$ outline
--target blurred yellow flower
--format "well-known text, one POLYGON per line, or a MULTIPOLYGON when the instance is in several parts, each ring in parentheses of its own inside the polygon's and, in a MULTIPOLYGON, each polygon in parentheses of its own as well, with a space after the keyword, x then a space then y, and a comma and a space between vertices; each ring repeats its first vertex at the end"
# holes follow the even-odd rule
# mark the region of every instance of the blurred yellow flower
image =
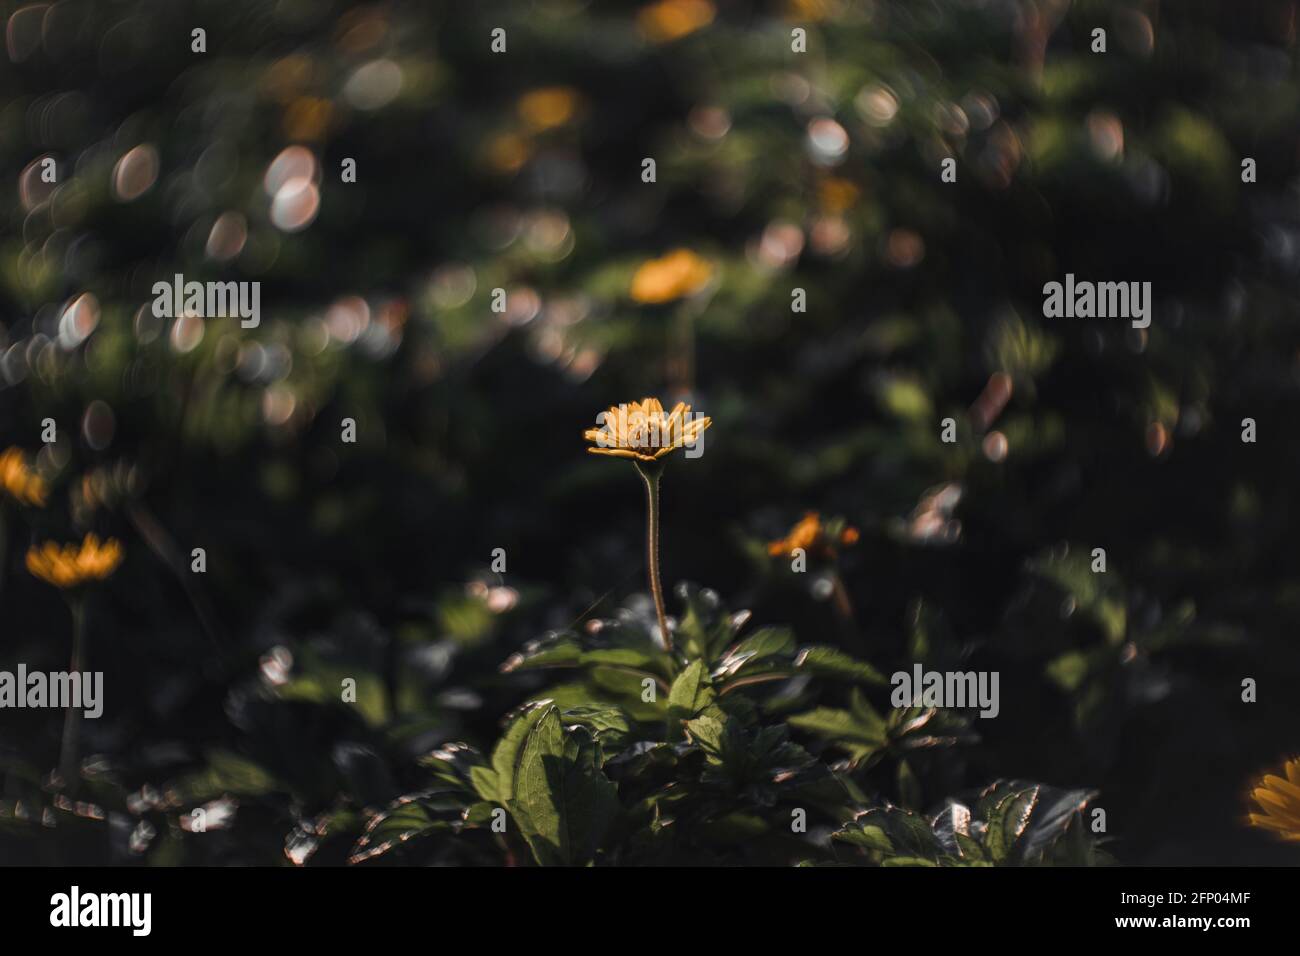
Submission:
POLYGON ((573 88, 564 86, 555 86, 533 90, 520 97, 517 106, 517 111, 521 120, 533 130, 539 132, 565 125, 576 116, 580 100, 579 95, 573 88))
POLYGON ((818 188, 818 198, 821 209, 828 213, 842 213, 855 205, 861 194, 861 189, 852 181, 839 177, 827 177, 820 182, 818 188))
POLYGON ((644 36, 652 42, 667 43, 690 34, 710 24, 715 17, 715 8, 709 0, 659 0, 641 8, 637 15, 638 26, 644 36))
POLYGON ((587 450, 592 453, 645 461, 655 461, 682 447, 691 446, 711 424, 711 418, 701 416, 691 417, 691 406, 680 402, 667 414, 658 399, 648 397, 639 402, 612 407, 604 413, 601 427, 586 430, 583 437, 597 444, 587 450))
POLYGON ((768 543, 768 554, 774 557, 791 554, 797 547, 807 553, 829 555, 834 553, 835 544, 852 545, 860 539, 858 529, 851 527, 845 527, 836 534, 822 522, 819 513, 815 511, 808 511, 784 538, 768 543))
POLYGON ((1263 812, 1249 814, 1250 825, 1272 831, 1286 840, 1300 841, 1300 758, 1288 760, 1282 769, 1285 777, 1267 773, 1258 782, 1250 794, 1263 812))
POLYGON ((0 455, 0 491, 12 498, 20 504, 41 507, 45 505, 48 491, 46 482, 27 465, 23 454, 19 449, 11 447, 0 455))
POLYGON ((286 104, 293 100, 300 92, 315 81, 316 68, 311 58, 300 54, 291 54, 272 63, 263 73, 260 79, 260 83, 263 93, 286 104))
POLYGON ((53 542, 46 542, 42 546, 30 548, 26 556, 26 567, 33 575, 61 589, 69 589, 94 580, 102 580, 111 575, 122 561, 123 550, 118 540, 110 538, 101 544, 96 534, 88 534, 80 545, 70 544, 61 547, 53 542))
POLYGON ((313 142, 322 140, 330 126, 334 108, 331 102, 320 97, 308 96, 301 96, 294 99, 285 110, 282 122, 282 127, 287 138, 291 140, 313 142))
POLYGON ((785 5, 786 9, 785 14, 786 18, 792 21, 820 21, 829 18, 832 13, 832 3, 827 0, 786 0, 785 5))
POLYGON ((513 173, 518 171, 530 157, 531 147, 526 138, 514 133, 503 133, 496 136, 487 144, 486 155, 488 165, 497 173, 513 173))
POLYGON ((713 265, 690 250, 682 248, 671 251, 661 258, 645 261, 635 272, 632 279, 630 293, 635 301, 648 304, 660 304, 698 292, 712 277, 713 265))

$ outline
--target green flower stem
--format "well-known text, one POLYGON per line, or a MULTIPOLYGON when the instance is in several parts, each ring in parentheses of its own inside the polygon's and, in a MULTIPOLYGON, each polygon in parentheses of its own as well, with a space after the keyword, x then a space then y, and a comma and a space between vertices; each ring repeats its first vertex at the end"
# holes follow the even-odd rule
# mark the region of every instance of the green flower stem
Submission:
MULTIPOLYGON (((68 793, 76 790, 80 721, 83 712, 76 701, 70 699, 66 711, 60 751, 60 772, 68 793)), ((68 598, 73 622, 73 638, 71 666, 71 673, 80 673, 83 669, 85 626, 85 600, 82 595, 68 598)))
POLYGON ((660 478, 663 470, 663 463, 635 461, 636 467, 644 482, 647 494, 647 566, 649 582, 655 606, 658 625, 665 649, 671 652, 673 648, 672 638, 667 623, 659 563, 660 478))

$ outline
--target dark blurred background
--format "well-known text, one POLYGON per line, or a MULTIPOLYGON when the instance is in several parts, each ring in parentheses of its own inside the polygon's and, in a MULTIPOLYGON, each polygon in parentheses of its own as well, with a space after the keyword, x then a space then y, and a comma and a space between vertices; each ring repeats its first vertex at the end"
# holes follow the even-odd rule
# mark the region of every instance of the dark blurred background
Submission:
POLYGON ((934 772, 957 787, 1009 776, 1099 789, 1115 858, 1126 864, 1300 863, 1296 849, 1243 826, 1249 780, 1300 749, 1296 474, 1300 465, 1300 96, 1296 2, 699 0, 345 4, 323 0, 5 3, 0 82, 0 447, 22 447, 54 488, 46 509, 6 509, 0 668, 65 668, 72 625, 60 594, 22 569, 28 544, 95 531, 123 541, 126 563, 89 597, 89 667, 105 672, 106 715, 84 724, 83 807, 52 784, 63 715, 29 710, 0 712, 0 862, 283 863, 294 822, 331 806, 376 806, 406 790, 418 755, 449 739, 491 744, 502 716, 538 686, 497 668, 524 641, 606 611, 644 588, 643 500, 632 468, 587 454, 580 434, 607 405, 651 395, 686 399, 714 420, 701 459, 671 463, 664 487, 664 568, 669 581, 694 580, 810 641, 843 642, 888 673, 914 662, 1000 671, 1002 712, 934 772), (862 531, 837 562, 854 618, 847 633, 832 608, 829 568, 797 576, 765 553, 808 509, 862 531), (1042 286, 1070 272, 1082 279, 1152 282, 1154 321, 1042 318, 1042 286), (261 282, 261 322, 152 316, 153 282, 185 279, 261 282), (649 302, 631 292, 638 269, 681 247, 698 256, 708 277, 649 302), (339 704, 339 679, 358 680, 360 707, 339 704), (209 833, 185 829, 193 806, 209 807, 209 833), (1240 701, 1245 677, 1259 681, 1258 703, 1240 701), (44 418, 57 420, 58 442, 41 444, 44 418), (1090 572, 1095 547, 1106 548, 1107 574, 1090 572), (506 574, 490 572, 493 548, 506 549, 506 574), (208 571, 191 574, 190 551, 202 547, 208 571), (791 51, 792 29, 807 30, 807 53, 791 51), (356 420, 356 444, 340 441, 343 418, 356 420), (957 159, 957 183, 939 181, 947 157, 957 159), (1258 442, 1241 441, 1244 417, 1257 421, 1258 442))

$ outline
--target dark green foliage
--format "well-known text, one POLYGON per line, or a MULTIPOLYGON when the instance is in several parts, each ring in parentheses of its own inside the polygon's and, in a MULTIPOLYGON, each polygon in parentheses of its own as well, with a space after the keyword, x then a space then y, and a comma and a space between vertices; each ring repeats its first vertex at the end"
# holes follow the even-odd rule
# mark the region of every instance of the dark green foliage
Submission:
POLYGON ((66 667, 72 626, 61 596, 23 570, 28 545, 95 532, 122 540, 127 560, 88 600, 88 667, 105 672, 106 714, 83 725, 81 778, 59 784, 60 713, 0 710, 0 860, 16 863, 342 865, 1092 863, 1183 864, 1296 863, 1296 848, 1242 827, 1246 781, 1300 745, 1300 400, 1295 36, 1287 4, 728 0, 709 25, 669 43, 646 40, 633 2, 384 3, 357 8, 337 0, 5 4, 0 106, 0 440, 36 456, 52 495, 39 511, 0 498, 0 670, 66 667), (669 461, 662 482, 665 579, 709 582, 671 594, 677 653, 661 650, 646 597, 643 491, 631 465, 585 454, 581 433, 612 402, 682 393, 714 421, 701 459, 669 461), (180 272, 193 279, 261 281, 263 323, 152 321, 151 284, 180 272), (1043 317, 1042 287, 1067 274, 1154 283, 1153 324, 1043 317), (887 677, 914 666, 1001 673, 1001 713, 892 707, 887 677), (682 302, 645 306, 628 295, 638 265, 687 246, 715 265, 708 289, 682 302), (268 168, 291 146, 311 154, 321 207, 308 227, 289 233, 274 223, 268 168), (809 509, 861 537, 797 571, 768 549, 809 509), (158 182, 130 202, 114 193, 117 163, 142 144, 158 151, 158 182), (542 130, 525 119, 524 96, 554 86, 573 91, 574 116, 542 130), (357 102, 357 72, 374 64, 403 78, 389 104, 357 102), (221 217, 247 233, 233 260, 208 254, 221 217), (843 155, 819 154, 810 123, 831 120, 844 132, 843 155), (94 295, 94 327, 63 327, 67 304, 94 295), (58 160, 60 182, 42 186, 29 171, 46 154, 58 160), (507 27, 511 54, 494 58, 486 37, 507 27), (207 25, 208 53, 189 53, 189 29, 207 25), (790 53, 792 26, 808 28, 809 53, 790 53), (44 418, 57 419, 59 444, 41 452, 44 418), (1094 26, 1109 30, 1108 54, 1088 50, 1094 26), (639 181, 643 157, 658 159, 656 184, 639 181), (957 159, 958 182, 940 182, 942 157, 957 159), (493 289, 509 290, 508 314, 491 311, 493 289), (358 182, 340 182, 342 159, 357 159, 358 182), (344 417, 357 421, 357 444, 339 441, 344 417), (791 289, 807 291, 807 312, 791 312, 791 289))
POLYGON ((931 819, 894 806, 865 810, 833 835, 835 839, 859 849, 868 858, 884 866, 916 865, 969 866, 1049 864, 1066 865, 1090 865, 1103 861, 1087 833, 1082 812, 1095 793, 1081 790, 1067 791, 1014 781, 997 783, 980 794, 975 809, 952 800, 931 819))
MULTIPOLYGON (((808 676, 847 678, 878 686, 880 679, 871 666, 828 648, 797 649, 789 632, 767 627, 742 638, 737 633, 747 615, 729 615, 712 592, 683 587, 678 592, 686 607, 679 645, 714 655, 712 667, 686 649, 680 656, 660 651, 650 636, 650 621, 629 610, 593 629, 594 636, 555 635, 506 662, 509 670, 562 667, 583 673, 586 682, 562 684, 510 717, 489 757, 463 744, 448 745, 420 761, 433 774, 433 787, 402 798, 370 820, 349 859, 360 863, 399 848, 420 858, 456 856, 455 844, 490 831, 501 859, 517 859, 521 841, 541 865, 680 863, 787 863, 846 859, 825 839, 829 829, 852 815, 855 821, 836 831, 835 838, 876 850, 872 813, 907 822, 921 819, 900 809, 868 811, 863 768, 889 755, 901 762, 912 749, 953 745, 960 738, 935 732, 961 729, 960 719, 931 708, 894 709, 888 722, 878 716, 857 687, 850 689, 851 714, 871 724, 874 735, 859 730, 846 712, 823 708, 780 722, 765 715, 809 697, 808 676), (855 760, 829 766, 793 737, 805 729, 854 754, 855 760), (557 701, 565 698, 589 702, 572 708, 557 701), (672 675, 666 700, 657 690, 672 675), (611 672, 638 681, 607 680, 611 672), (857 751, 870 736, 868 753, 857 751)), ((957 857, 998 862, 1092 862, 1093 841, 1076 832, 1075 857, 1056 856, 1058 840, 1090 795, 1035 787, 1014 792, 1020 802, 1014 812, 995 787, 980 802, 992 806, 983 855, 957 857)), ((888 852, 857 855, 862 862, 901 862, 896 846, 888 852)), ((940 857, 937 842, 927 860, 940 857)))

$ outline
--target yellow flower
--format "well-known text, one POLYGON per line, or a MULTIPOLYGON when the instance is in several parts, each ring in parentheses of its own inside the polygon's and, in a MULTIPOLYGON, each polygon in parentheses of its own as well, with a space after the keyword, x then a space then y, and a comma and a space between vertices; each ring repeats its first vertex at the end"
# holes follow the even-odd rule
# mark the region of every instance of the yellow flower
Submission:
MULTIPOLYGON (((833 555, 835 544, 853 545, 860 539, 858 529, 848 526, 836 533, 822 523, 818 512, 808 511, 784 538, 768 544, 768 554, 774 557, 791 554, 798 547, 806 553, 812 553, 825 556, 833 555)), ((837 518, 832 524, 839 523, 837 518)))
POLYGON ((286 137, 292 141, 316 142, 322 140, 330 127, 334 108, 330 101, 321 97, 301 96, 294 99, 285 110, 282 120, 282 127, 286 137))
POLYGON ((692 418, 690 405, 680 402, 669 412, 665 412, 659 400, 647 397, 640 402, 611 407, 603 414, 603 426, 586 430, 583 437, 598 444, 588 452, 650 462, 659 460, 677 448, 693 446, 702 432, 711 425, 711 418, 697 415, 692 418))
POLYGON ((713 264, 687 249, 675 249, 659 259, 648 260, 637 269, 632 280, 630 293, 633 299, 641 303, 660 304, 698 292, 709 280, 713 272, 713 264))
POLYGON ((118 540, 110 538, 101 544, 96 534, 88 534, 80 545, 69 544, 62 547, 51 541, 27 551, 26 566, 33 575, 61 589, 69 589, 94 580, 103 580, 113 573, 123 558, 123 550, 118 540))
POLYGON ((28 466, 21 451, 11 447, 0 455, 0 491, 11 497, 20 504, 42 507, 46 504, 47 488, 45 481, 28 466))
POLYGON ((1253 826, 1273 831, 1284 839, 1292 841, 1300 841, 1300 757, 1286 762, 1283 769, 1285 777, 1267 773, 1257 783, 1250 794, 1263 812, 1249 814, 1249 822, 1253 826))
POLYGON ((486 161, 490 168, 499 173, 513 173, 518 171, 530 157, 532 150, 529 140, 513 132, 505 132, 494 137, 486 144, 486 161))
POLYGON ((786 0, 786 18, 792 21, 821 21, 829 18, 832 13, 833 4, 828 0, 786 0))
POLYGON ((598 416, 599 427, 585 430, 584 437, 596 445, 587 449, 592 453, 631 459, 645 486, 647 506, 647 577, 654 602, 659 639, 667 652, 673 652, 673 639, 665 608, 659 562, 660 485, 664 467, 660 460, 679 447, 694 447, 702 434, 711 425, 711 418, 692 414, 689 404, 679 403, 667 414, 657 398, 648 397, 629 405, 613 406, 598 416))
POLYGON ((818 185, 818 202, 823 211, 832 214, 843 213, 855 205, 861 194, 861 190, 858 185, 850 180, 839 177, 829 177, 822 180, 818 185))
POLYGON ((690 34, 712 22, 715 15, 715 8, 709 0, 659 0, 642 8, 637 15, 638 28, 646 38, 657 43, 667 43, 690 34))
POLYGON ((520 97, 517 106, 517 111, 521 119, 534 131, 542 131, 564 125, 572 120, 577 112, 580 98, 573 88, 565 86, 553 86, 533 90, 520 97))

